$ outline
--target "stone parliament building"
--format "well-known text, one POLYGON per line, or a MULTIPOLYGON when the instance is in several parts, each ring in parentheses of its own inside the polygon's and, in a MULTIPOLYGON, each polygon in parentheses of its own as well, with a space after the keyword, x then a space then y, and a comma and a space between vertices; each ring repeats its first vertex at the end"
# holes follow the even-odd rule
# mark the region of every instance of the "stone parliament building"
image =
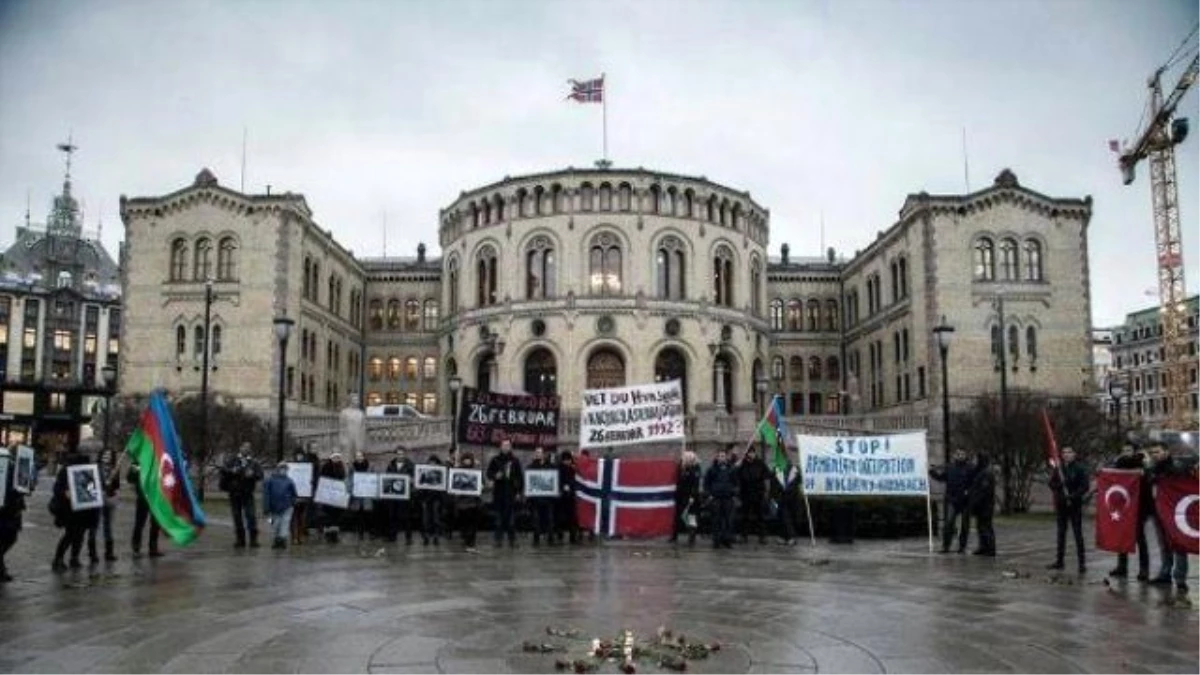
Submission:
POLYGON ((124 232, 119 389, 131 394, 162 386, 176 393, 199 392, 202 350, 211 351, 211 388, 269 416, 277 407, 281 358, 290 431, 302 437, 326 434, 348 394, 363 392, 365 405, 408 404, 431 417, 399 435, 371 437, 429 446, 449 442, 449 380, 501 392, 558 393, 563 399, 562 447, 576 444, 581 390, 681 378, 692 437, 699 443, 748 442, 759 411, 760 392, 783 395, 792 429, 930 429, 931 438, 940 438, 941 361, 932 329, 944 319, 957 330, 949 351, 950 391, 956 407, 999 388, 997 350, 1006 349, 1009 387, 1068 397, 1094 395, 1087 235, 1092 199, 1050 197, 1025 187, 1006 169, 987 188, 965 195, 909 194, 894 221, 853 257, 792 255, 787 243, 769 251, 770 211, 744 192, 708 180, 641 169, 569 169, 511 178, 463 192, 438 213, 439 256, 419 245, 416 257, 365 257, 349 251, 316 221, 305 197, 294 193, 241 194, 203 169, 191 184, 163 196, 120 198, 124 232), (296 322, 283 355, 271 321, 284 314, 296 322), (214 285, 208 341, 204 321, 206 279, 214 285), (1004 326, 1000 325, 996 299, 1004 295, 1004 326))

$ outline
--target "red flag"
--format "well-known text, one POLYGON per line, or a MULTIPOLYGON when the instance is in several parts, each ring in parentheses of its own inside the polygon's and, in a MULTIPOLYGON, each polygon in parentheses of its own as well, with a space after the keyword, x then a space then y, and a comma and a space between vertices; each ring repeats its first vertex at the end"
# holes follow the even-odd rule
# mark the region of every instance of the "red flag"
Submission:
POLYGON ((1097 501, 1095 528, 1097 549, 1119 553, 1134 553, 1136 549, 1139 498, 1142 472, 1138 470, 1124 470, 1105 468, 1098 473, 1096 488, 1097 501))
POLYGON ((1041 414, 1047 439, 1047 449, 1048 459, 1050 466, 1057 469, 1061 464, 1061 459, 1055 436, 1053 431, 1049 417, 1045 409, 1042 409, 1041 414))
POLYGON ((1200 488, 1196 476, 1163 476, 1156 481, 1156 507, 1158 516, 1173 551, 1200 555, 1200 488))
POLYGON ((576 510, 579 525, 601 534, 646 537, 668 535, 674 530, 674 499, 677 477, 677 462, 673 459, 629 459, 578 457, 576 463, 576 510))
POLYGON ((1114 139, 1110 139, 1108 142, 1109 147, 1112 152, 1120 152, 1120 145, 1118 141, 1114 139))

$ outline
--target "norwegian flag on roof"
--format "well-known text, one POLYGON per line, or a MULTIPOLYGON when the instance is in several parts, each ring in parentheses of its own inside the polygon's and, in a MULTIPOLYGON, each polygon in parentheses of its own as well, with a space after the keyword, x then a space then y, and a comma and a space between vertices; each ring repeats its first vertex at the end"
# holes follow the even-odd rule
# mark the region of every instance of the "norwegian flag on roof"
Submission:
POLYGON ((576 465, 576 510, 579 526, 601 534, 635 537, 653 537, 671 534, 674 523, 674 501, 677 479, 677 463, 672 459, 631 459, 578 457, 576 465))
POLYGON ((573 90, 568 94, 567 99, 573 100, 580 103, 602 103, 604 91, 604 78, 603 77, 581 81, 572 79, 568 81, 573 90))

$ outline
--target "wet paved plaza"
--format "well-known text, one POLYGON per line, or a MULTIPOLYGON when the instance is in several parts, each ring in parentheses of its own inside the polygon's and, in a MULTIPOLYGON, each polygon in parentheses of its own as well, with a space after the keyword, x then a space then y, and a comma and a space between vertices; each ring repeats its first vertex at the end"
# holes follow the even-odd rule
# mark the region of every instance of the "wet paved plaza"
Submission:
MULTIPOLYGON (((689 672, 1198 672, 1197 609, 1163 602, 1175 592, 1134 582, 1109 586, 1103 580, 1115 557, 1093 553, 1091 569, 1082 581, 1073 571, 1055 578, 1042 568, 1052 559, 1053 522, 1037 518, 998 524, 1001 557, 993 560, 966 555, 929 555, 924 539, 787 548, 772 544, 717 552, 699 542, 694 550, 662 543, 613 542, 575 547, 494 549, 486 537, 478 555, 464 553, 458 540, 435 547, 363 544, 344 538, 340 545, 311 544, 292 551, 232 551, 229 524, 218 517, 196 546, 155 561, 133 561, 128 554, 128 525, 119 527, 120 562, 54 576, 48 568, 55 536, 42 502, 32 499, 28 526, 9 560, 17 581, 0 587, 0 672, 553 672, 556 655, 524 654, 522 642, 578 644, 546 636, 546 627, 578 628, 586 637, 615 635, 622 627, 646 634, 664 624, 694 639, 723 645, 709 660, 690 662, 689 672)), ((1190 603, 1197 599, 1194 560, 1190 603)))

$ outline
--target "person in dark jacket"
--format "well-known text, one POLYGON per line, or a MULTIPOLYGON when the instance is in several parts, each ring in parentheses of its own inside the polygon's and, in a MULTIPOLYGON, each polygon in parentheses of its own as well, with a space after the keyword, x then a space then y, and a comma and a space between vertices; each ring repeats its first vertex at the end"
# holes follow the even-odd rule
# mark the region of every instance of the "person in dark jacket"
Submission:
POLYGON ((147 522, 149 522, 148 545, 148 555, 152 558, 158 558, 163 556, 159 548, 159 540, 161 529, 157 521, 152 515, 141 482, 140 467, 135 463, 131 463, 125 479, 135 487, 135 520, 131 540, 131 546, 132 554, 135 559, 141 557, 141 550, 142 536, 147 522))
MULTIPOLYGON (((301 545, 306 538, 307 532, 308 513, 312 503, 312 497, 297 497, 294 505, 289 532, 291 545, 301 545)), ((302 449, 298 447, 294 451, 292 463, 297 464, 304 464, 308 462, 307 453, 302 449)), ((295 485, 298 493, 300 485, 295 485)), ((314 468, 313 475, 317 472, 314 468)))
MULTIPOLYGON (((482 497, 478 495, 455 495, 454 500, 454 505, 457 516, 456 520, 462 536, 465 550, 471 553, 477 552, 476 546, 478 523, 482 509, 482 497)), ((465 469, 475 469, 474 455, 462 451, 459 455, 458 466, 465 469)))
MULTIPOLYGON (((353 497, 350 503, 358 542, 362 542, 370 521, 370 516, 374 508, 374 499, 360 497, 353 497)), ((351 465, 352 474, 357 473, 370 473, 370 464, 362 451, 355 453, 355 458, 351 465)))
POLYGON ((509 547, 516 548, 515 508, 520 499, 523 486, 523 473, 519 462, 513 454, 511 442, 507 440, 501 442, 500 452, 489 462, 486 473, 486 478, 493 488, 493 505, 497 520, 494 532, 494 545, 500 547, 503 536, 507 535, 509 547))
MULTIPOLYGON (((417 493, 422 509, 422 531, 423 545, 429 546, 431 540, 435 546, 440 545, 440 539, 443 529, 443 506, 446 500, 447 493, 443 489, 435 490, 424 490, 418 489, 417 493)), ((426 463, 432 465, 443 466, 444 464, 438 455, 432 453, 428 458, 426 463)))
POLYGON ((766 535, 764 519, 764 512, 767 507, 767 498, 770 479, 770 471, 754 446, 750 446, 747 450, 740 466, 737 471, 741 504, 741 539, 744 544, 752 534, 757 534, 760 544, 766 544, 766 535))
POLYGON ((580 538, 578 521, 576 509, 575 480, 576 472, 574 458, 571 452, 564 449, 560 454, 558 467, 560 496, 556 510, 559 521, 559 527, 555 537, 561 542, 565 531, 569 544, 577 544, 580 538))
POLYGON ((725 450, 719 450, 712 464, 704 475, 704 491, 712 500, 712 515, 713 527, 712 540, 714 548, 732 548, 733 538, 733 527, 734 499, 738 489, 737 471, 729 462, 728 456, 725 450))
POLYGON ((1046 567, 1060 571, 1064 566, 1066 531, 1069 524, 1073 532, 1078 561, 1078 568, 1080 575, 1086 573, 1085 548, 1082 530, 1082 514, 1084 497, 1089 490, 1090 482, 1087 470, 1077 459, 1076 454, 1072 448, 1066 446, 1062 451, 1062 465, 1060 470, 1052 472, 1049 485, 1053 493, 1057 520, 1056 560, 1046 567))
MULTIPOLYGON (((1182 451, 1172 455, 1163 443, 1155 443, 1149 451, 1153 463, 1152 474, 1155 482, 1168 476, 1186 476, 1195 487, 1198 475, 1196 455, 1182 451)), ((1155 585, 1168 585, 1174 580, 1178 593, 1186 598, 1188 592, 1187 579, 1189 566, 1187 552, 1174 547, 1170 542, 1164 542, 1168 553, 1163 559, 1159 572, 1150 582, 1155 585)))
POLYGON ((250 442, 243 442, 236 454, 226 460, 222 469, 219 488, 228 493, 236 539, 234 547, 240 549, 247 546, 247 531, 249 535, 249 547, 258 548, 257 514, 255 512, 254 495, 257 484, 263 477, 261 466, 250 454, 251 446, 250 442))
POLYGON ((681 532, 688 535, 688 546, 695 545, 698 516, 701 500, 700 492, 702 473, 696 453, 686 449, 681 456, 675 493, 675 512, 673 533, 669 540, 670 543, 676 543, 681 532))
MULTIPOLYGON (((1132 444, 1125 444, 1120 455, 1111 463, 1112 467, 1121 470, 1136 470, 1142 472, 1137 510, 1137 545, 1138 565, 1137 580, 1144 582, 1149 580, 1150 561, 1146 525, 1150 525, 1155 529, 1160 547, 1160 559, 1164 560, 1171 554, 1165 543, 1165 537, 1155 511, 1153 488, 1152 463, 1147 453, 1139 450, 1132 444)), ((1128 553, 1119 553, 1116 567, 1109 573, 1109 577, 1122 578, 1128 577, 1128 553)))
POLYGON ((980 452, 977 456, 968 497, 968 506, 971 517, 975 518, 978 535, 979 547, 972 554, 992 557, 996 556, 996 546, 993 522, 996 482, 989 455, 980 452))
POLYGON ((800 470, 789 459, 785 469, 775 469, 772 473, 772 496, 778 505, 778 512, 783 528, 785 545, 794 546, 798 543, 796 537, 800 524, 802 502, 800 470))
POLYGON ((297 500, 297 493, 294 482, 288 475, 287 464, 280 462, 273 473, 264 481, 263 490, 264 514, 272 528, 273 539, 272 548, 280 550, 286 549, 293 511, 297 500))
POLYGON ((99 509, 73 510, 68 477, 68 467, 87 464, 91 460, 74 447, 60 466, 54 485, 52 499, 56 502, 55 514, 55 524, 62 527, 64 531, 58 543, 52 563, 52 571, 63 571, 68 568, 63 558, 70 549, 70 568, 78 568, 82 566, 79 559, 87 530, 99 522, 99 509))
MULTIPOLYGON (((388 541, 396 542, 400 529, 404 530, 406 546, 412 544, 412 528, 411 499, 409 500, 388 500, 388 541)), ((406 450, 402 445, 396 448, 396 454, 386 467, 386 473, 407 475, 411 487, 416 465, 407 456, 406 450)))
POLYGON ((946 505, 946 517, 944 522, 941 553, 949 553, 951 544, 954 538, 957 522, 961 519, 961 529, 958 533, 958 553, 965 553, 968 544, 970 516, 968 506, 973 475, 973 468, 968 461, 966 450, 959 449, 954 451, 950 464, 946 467, 931 469, 930 476, 935 480, 945 483, 946 505))
POLYGON ((16 472, 15 467, 15 453, 11 453, 6 449, 0 446, 0 462, 6 462, 8 467, 7 473, 7 479, 0 483, 0 490, 4 490, 4 497, 3 506, 0 506, 0 583, 5 583, 13 581, 5 562, 5 557, 7 553, 16 543, 23 524, 23 517, 22 513, 26 508, 25 495, 15 489, 16 472))
MULTIPOLYGON (((337 544, 339 540, 340 527, 343 509, 333 505, 323 504, 321 511, 321 519, 326 543, 337 544)), ((335 451, 321 467, 319 477, 339 482, 345 483, 347 476, 347 469, 340 452, 335 451)))
POLYGON ((114 550, 114 540, 112 526, 113 514, 117 504, 117 494, 120 485, 119 474, 117 467, 118 459, 115 451, 109 449, 101 451, 98 461, 104 503, 100 511, 98 526, 90 528, 87 533, 87 543, 90 561, 93 565, 99 562, 96 539, 98 530, 102 529, 103 533, 105 550, 104 559, 108 562, 113 562, 117 560, 114 550))
MULTIPOLYGON (((538 547, 543 536, 547 539, 547 543, 551 543, 554 518, 554 507, 557 497, 547 497, 539 496, 528 498, 534 527, 532 546, 538 547)), ((528 470, 548 470, 554 468, 548 460, 543 447, 538 446, 534 449, 532 458, 526 468, 528 470)))

